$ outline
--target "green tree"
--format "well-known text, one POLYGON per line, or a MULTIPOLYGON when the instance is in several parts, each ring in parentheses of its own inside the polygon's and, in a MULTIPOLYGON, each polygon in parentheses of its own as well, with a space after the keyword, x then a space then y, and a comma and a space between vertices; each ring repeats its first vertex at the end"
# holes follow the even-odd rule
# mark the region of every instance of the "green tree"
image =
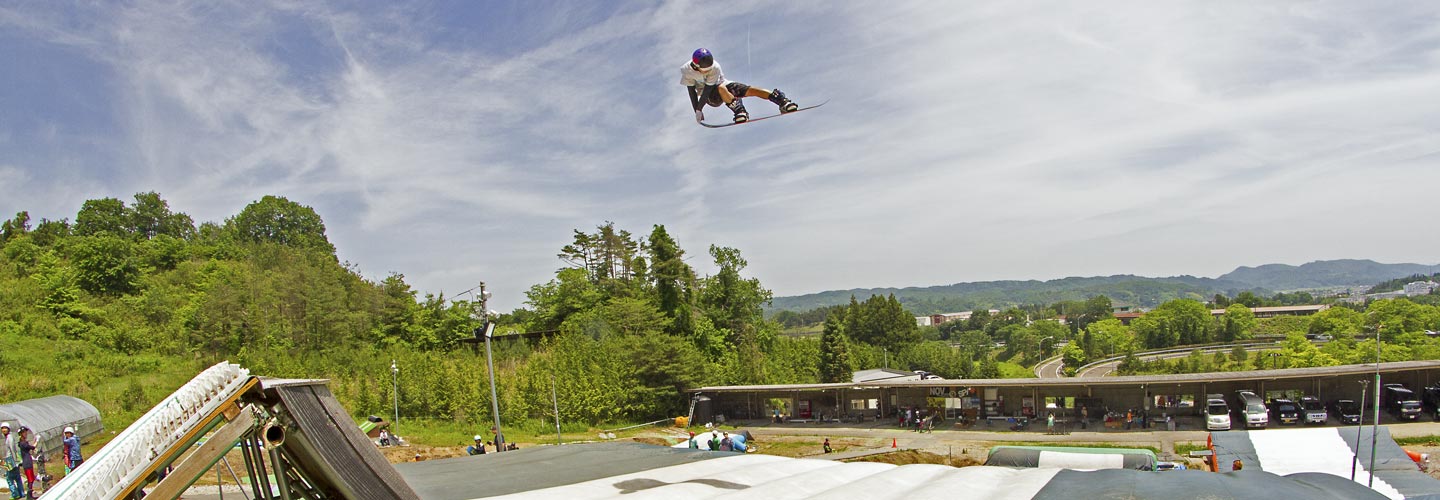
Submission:
MULTIPOLYGON (((651 277, 655 282, 655 293, 660 301, 660 310, 673 321, 682 316, 681 309, 689 306, 683 303, 685 287, 694 283, 694 273, 684 261, 684 252, 662 225, 656 225, 649 234, 649 262, 651 262, 651 277)), ((671 330, 680 330, 678 324, 671 330)), ((674 331, 674 333, 683 333, 683 331, 674 331)))
POLYGON ((1252 292, 1248 291, 1241 291, 1232 302, 1240 304, 1250 308, 1260 307, 1264 306, 1264 300, 1252 292))
POLYGON ((716 274, 707 278, 701 296, 701 305, 714 324, 730 332, 730 343, 739 344, 745 339, 762 340, 757 337, 763 318, 763 305, 770 302, 772 295, 770 290, 763 288, 758 279, 742 277, 741 272, 748 264, 737 249, 712 245, 709 251, 718 269, 716 274))
POLYGON ((81 288, 91 293, 103 295, 121 295, 136 291, 141 275, 134 253, 133 245, 129 240, 107 233, 101 233, 97 235, 77 239, 72 249, 73 262, 78 272, 78 283, 81 288))
POLYGON ((1337 340, 1343 337, 1349 337, 1353 344, 1353 337, 1364 332, 1365 317, 1362 313, 1343 307, 1332 307, 1314 314, 1309 322, 1308 333, 1320 335, 1328 335, 1337 340))
POLYGON ((10 240, 21 235, 28 233, 30 230, 30 217, 27 211, 22 211, 17 213, 15 219, 6 220, 0 224, 0 245, 3 245, 10 240))
POLYGON ((826 320, 821 338, 819 367, 821 383, 849 382, 853 378, 853 369, 848 350, 848 340, 843 329, 843 325, 839 318, 832 316, 826 320))
MULTIPOLYGON (((297 248, 318 250, 333 255, 336 249, 328 240, 322 218, 310 207, 298 204, 283 197, 267 195, 260 200, 247 205, 240 213, 226 221, 226 227, 239 241, 260 243, 265 242, 297 248)), ((77 216, 77 233, 81 221, 77 216)))
POLYGON ((1401 299, 1386 299, 1372 302, 1367 308, 1365 315, 1367 327, 1373 330, 1378 329, 1382 340, 1386 342, 1393 342, 1396 337, 1404 333, 1422 332, 1428 328, 1435 328, 1437 315, 1435 307, 1417 304, 1409 300, 1401 299))
POLYGON ((128 211, 123 201, 115 198, 102 198, 85 201, 78 213, 73 229, 74 234, 81 236, 91 236, 103 233, 109 233, 115 235, 128 235, 128 228, 130 224, 128 211))
POLYGON ((1062 360, 1065 367, 1070 370, 1076 369, 1087 363, 1087 358, 1083 349, 1077 344, 1072 342, 1061 349, 1062 360))
POLYGON ((1256 319, 1250 308, 1238 303, 1227 307, 1219 320, 1219 341, 1229 342, 1251 338, 1256 319))
POLYGON ((1148 348, 1164 348, 1179 345, 1188 345, 1205 343, 1210 340, 1209 326, 1212 322, 1210 311, 1197 301, 1188 299, 1177 299, 1165 303, 1133 322, 1132 327, 1137 335, 1148 348))
POLYGON ((171 212, 167 202, 156 192, 137 193, 132 208, 127 211, 129 232, 142 239, 151 239, 161 235, 179 239, 191 239, 196 231, 194 223, 190 216, 183 213, 171 212))
POLYGON ((1135 337, 1130 328, 1122 324, 1120 320, 1111 318, 1093 323, 1087 327, 1087 331, 1093 336, 1097 350, 1102 349, 1102 353, 1106 356, 1133 351, 1138 348, 1135 337))

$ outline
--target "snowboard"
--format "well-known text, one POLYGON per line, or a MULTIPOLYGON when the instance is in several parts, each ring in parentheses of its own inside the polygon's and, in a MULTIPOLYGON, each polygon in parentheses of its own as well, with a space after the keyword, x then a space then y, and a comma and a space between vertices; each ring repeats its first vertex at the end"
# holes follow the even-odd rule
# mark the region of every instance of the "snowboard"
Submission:
POLYGON ((828 99, 818 104, 799 108, 791 112, 765 116, 756 118, 752 118, 745 122, 737 123, 733 122, 722 124, 712 124, 697 120, 697 123, 708 128, 722 128, 737 125, 742 125, 756 122, 785 115, 790 115, 807 110, 820 107, 828 103, 828 99))

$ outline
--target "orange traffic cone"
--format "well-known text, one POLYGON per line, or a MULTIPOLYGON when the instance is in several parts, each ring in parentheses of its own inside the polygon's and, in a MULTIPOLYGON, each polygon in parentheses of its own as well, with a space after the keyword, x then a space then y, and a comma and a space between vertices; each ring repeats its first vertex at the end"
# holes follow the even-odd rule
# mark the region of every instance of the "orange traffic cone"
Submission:
POLYGON ((892 448, 898 448, 897 441, 897 439, 896 438, 892 438, 892 448))

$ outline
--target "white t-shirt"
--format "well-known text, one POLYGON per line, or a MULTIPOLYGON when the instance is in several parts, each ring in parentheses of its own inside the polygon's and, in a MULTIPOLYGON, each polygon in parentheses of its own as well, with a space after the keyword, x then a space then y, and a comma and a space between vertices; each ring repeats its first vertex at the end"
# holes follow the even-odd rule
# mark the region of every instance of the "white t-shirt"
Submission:
POLYGON ((680 84, 685 86, 694 87, 697 93, 702 92, 705 86, 714 85, 723 85, 725 81, 720 64, 714 63, 709 71, 705 72, 700 72, 691 67, 691 63, 686 62, 681 70, 681 75, 680 84))

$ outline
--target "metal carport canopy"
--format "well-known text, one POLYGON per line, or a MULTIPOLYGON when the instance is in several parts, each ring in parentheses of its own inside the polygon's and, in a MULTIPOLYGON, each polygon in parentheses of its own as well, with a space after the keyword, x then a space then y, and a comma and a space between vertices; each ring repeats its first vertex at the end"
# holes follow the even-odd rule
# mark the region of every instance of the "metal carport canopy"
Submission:
MULTIPOLYGON (((818 391, 844 389, 913 388, 952 387, 1070 387, 1125 386, 1160 384, 1215 383, 1269 380, 1319 378, 1373 374, 1376 370, 1375 364, 1276 369, 1235 372, 1214 372, 1189 374, 1046 379, 1038 378, 978 379, 937 379, 890 382, 878 381, 861 384, 847 383, 722 386, 705 387, 687 390, 693 393, 818 391)), ((1425 370, 1440 370, 1440 360, 1380 363, 1379 370, 1381 374, 1425 370)))

